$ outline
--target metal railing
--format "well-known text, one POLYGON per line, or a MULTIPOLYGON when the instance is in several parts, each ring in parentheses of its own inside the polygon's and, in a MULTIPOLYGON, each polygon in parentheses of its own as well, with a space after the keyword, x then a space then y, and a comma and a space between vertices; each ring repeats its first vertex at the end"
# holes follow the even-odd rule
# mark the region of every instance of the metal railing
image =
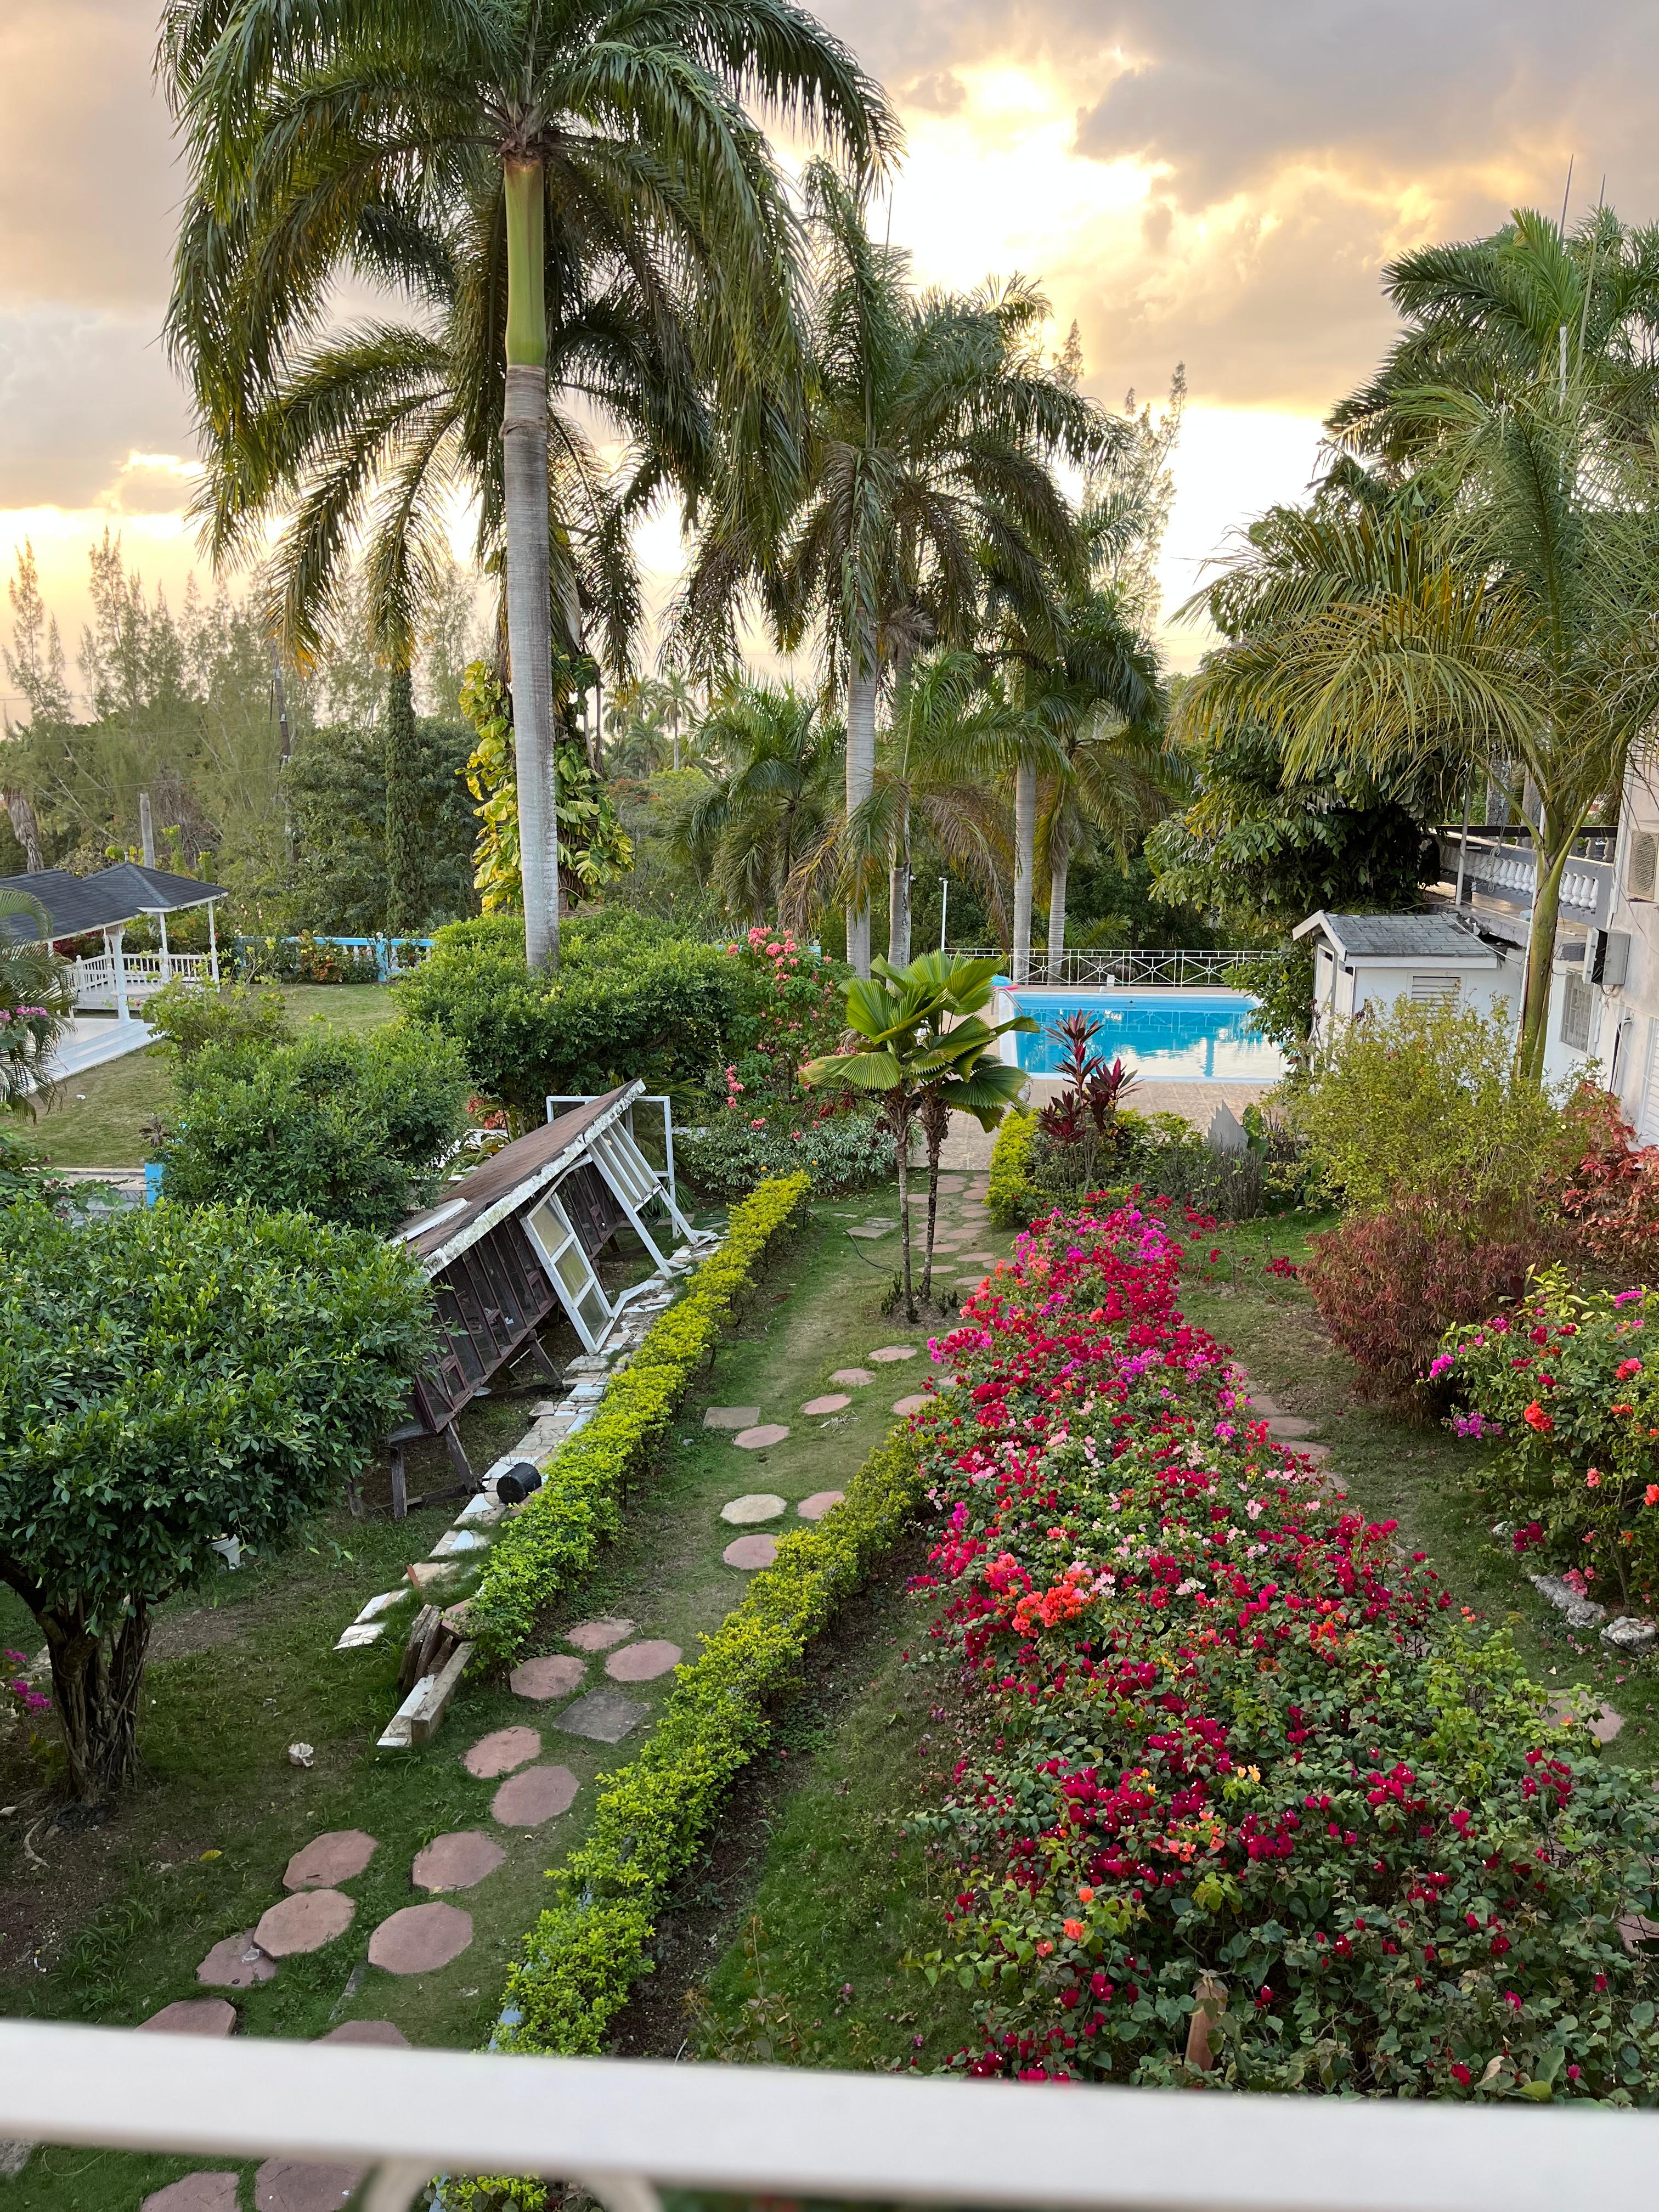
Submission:
POLYGON ((1015 963, 1001 948, 951 948, 957 958, 993 958, 1005 963, 1005 972, 1018 983, 1048 987, 1088 986, 1112 988, 1226 987, 1239 965, 1261 957, 1260 951, 1233 949, 1202 951, 1184 950, 1069 949, 1057 956, 1033 947, 1024 975, 1015 976, 1015 963))
POLYGON ((213 2160, 280 2158, 352 2168, 365 2212, 411 2212, 440 2175, 537 2174, 578 2184, 611 2212, 657 2212, 659 2183, 750 2196, 979 2206, 1132 2207, 1152 2212, 1651 2212, 1659 2165, 1659 2115, 1608 2110, 1480 2106, 960 2081, 606 2059, 558 2059, 144 2033, 30 2022, 0 2023, 0 2133, 15 2141, 181 2154, 213 2160))

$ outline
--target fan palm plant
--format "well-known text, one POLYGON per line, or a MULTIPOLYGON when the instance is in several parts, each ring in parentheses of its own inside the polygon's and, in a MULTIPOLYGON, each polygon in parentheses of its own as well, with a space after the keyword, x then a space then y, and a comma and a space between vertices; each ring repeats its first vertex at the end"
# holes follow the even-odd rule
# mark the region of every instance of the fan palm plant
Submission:
POLYGON ((635 611, 626 516, 671 481, 696 505, 711 448, 705 402, 712 392, 738 447, 775 459, 798 408, 799 363, 791 305, 793 230, 766 142, 739 95, 824 134, 860 170, 884 161, 897 136, 882 95, 839 44, 790 0, 670 0, 643 12, 619 0, 170 0, 160 64, 184 131, 188 173, 167 335, 190 382, 210 469, 203 499, 215 558, 249 546, 286 501, 300 504, 282 562, 289 633, 303 643, 308 610, 325 603, 343 549, 366 520, 393 665, 454 490, 477 501, 482 553, 503 557, 520 798, 527 954, 533 966, 557 959, 552 610, 557 604, 568 660, 580 656, 584 550, 603 576, 613 647, 635 611), (330 288, 344 276, 405 290, 424 312, 410 324, 374 324, 337 343, 316 340, 330 288), (623 502, 606 501, 573 411, 549 415, 550 380, 577 406, 592 405, 637 449, 623 502))
POLYGON ((711 754, 720 763, 710 788, 697 796, 681 818, 675 842, 697 878, 712 885, 728 910, 740 919, 753 921, 781 915, 787 886, 805 852, 822 842, 824 824, 833 816, 842 732, 823 717, 817 702, 792 688, 751 684, 735 687, 697 726, 697 745, 707 766, 711 754))
MULTIPOLYGON (((783 642, 794 647, 815 627, 847 702, 846 812, 850 821, 874 789, 878 698, 888 671, 925 642, 969 644, 980 611, 988 546, 1012 567, 1078 561, 1074 513, 1054 473, 1058 459, 1085 468, 1122 441, 1123 424, 1077 390, 1045 360, 1038 339, 1048 310, 1040 293, 1020 279, 969 295, 913 292, 907 254, 870 240, 860 194, 822 161, 809 167, 803 185, 813 266, 807 383, 808 428, 793 516, 780 543, 727 501, 712 501, 687 589, 684 617, 710 653, 732 647, 743 586, 757 584, 783 642)), ((848 958, 862 976, 870 974, 870 904, 855 901, 848 909, 848 958)))
POLYGON ((49 1066, 56 1046, 72 1018, 74 1000, 68 964, 53 951, 50 940, 50 916, 40 902, 26 893, 0 889, 0 1106, 11 1112, 33 1112, 29 1094, 50 1092, 49 1066))

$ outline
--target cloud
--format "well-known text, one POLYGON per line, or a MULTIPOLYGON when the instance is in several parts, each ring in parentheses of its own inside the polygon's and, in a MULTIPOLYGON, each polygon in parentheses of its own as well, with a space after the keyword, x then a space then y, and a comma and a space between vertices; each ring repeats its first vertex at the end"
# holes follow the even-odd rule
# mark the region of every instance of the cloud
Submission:
POLYGON ((8 307, 0 299, 0 419, 7 427, 0 448, 0 507, 121 506, 121 483, 132 453, 188 453, 191 447, 187 409, 156 339, 155 318, 69 306, 8 307))

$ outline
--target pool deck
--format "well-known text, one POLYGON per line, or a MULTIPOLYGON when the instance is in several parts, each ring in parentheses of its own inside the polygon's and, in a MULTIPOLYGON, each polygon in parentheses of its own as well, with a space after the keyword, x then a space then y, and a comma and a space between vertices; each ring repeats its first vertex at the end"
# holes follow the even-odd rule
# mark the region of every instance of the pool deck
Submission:
MULTIPOLYGON (((1125 1100, 1125 1106, 1142 1114, 1169 1112, 1182 1115, 1200 1133, 1206 1133, 1218 1105, 1225 1104, 1237 1117, 1278 1086, 1270 1083, 1194 1082, 1190 1083, 1140 1081, 1133 1085, 1125 1100)), ((980 1168, 988 1164, 996 1133, 983 1131, 971 1116, 955 1113, 941 1155, 941 1165, 961 1169, 980 1168)), ((1031 1077, 1026 1099, 1033 1106, 1041 1106, 1066 1087, 1057 1078, 1031 1077)))

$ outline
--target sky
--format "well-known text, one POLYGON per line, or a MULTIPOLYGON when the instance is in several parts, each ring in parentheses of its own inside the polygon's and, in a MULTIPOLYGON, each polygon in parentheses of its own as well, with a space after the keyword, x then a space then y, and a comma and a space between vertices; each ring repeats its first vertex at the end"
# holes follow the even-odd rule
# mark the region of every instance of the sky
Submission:
MULTIPOLYGON (((1170 616, 1235 532, 1273 500, 1297 497, 1316 467, 1322 414, 1382 356, 1393 327, 1378 276, 1388 258, 1428 238, 1480 235, 1518 204, 1559 210, 1571 159, 1576 213, 1606 195, 1628 221, 1659 220, 1659 135, 1652 127, 1659 13, 1648 0, 1566 10, 1553 0, 822 0, 817 12, 888 86, 905 125, 908 152, 891 189, 891 229, 924 281, 964 286, 1015 270, 1041 281, 1054 307, 1056 346, 1078 320, 1088 389, 1110 402, 1162 398, 1175 363, 1184 362, 1191 396, 1176 467, 1177 498, 1160 569, 1170 616)), ((152 84, 153 0, 0 0, 0 563, 28 538, 72 653, 85 612, 87 548, 108 526, 148 578, 178 594, 198 559, 185 514, 194 458, 188 414, 160 343, 177 186, 167 112, 152 84)), ((1204 641, 1190 626, 1165 628, 1171 664, 1190 666, 1204 641)), ((674 532, 661 526, 645 538, 647 560, 672 564, 674 532)))

